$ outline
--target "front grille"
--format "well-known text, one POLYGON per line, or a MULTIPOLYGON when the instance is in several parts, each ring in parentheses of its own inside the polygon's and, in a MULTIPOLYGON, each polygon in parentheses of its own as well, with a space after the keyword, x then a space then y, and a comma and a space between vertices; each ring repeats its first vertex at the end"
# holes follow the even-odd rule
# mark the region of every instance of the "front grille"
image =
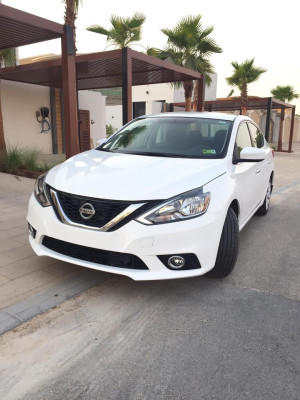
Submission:
POLYGON ((145 264, 141 259, 134 255, 126 253, 122 253, 92 248, 84 246, 74 244, 56 239, 52 238, 53 237, 44 236, 42 243, 44 246, 53 251, 73 258, 98 264, 122 268, 142 270, 149 270, 145 264))
POLYGON ((105 225, 132 204, 131 202, 121 201, 105 200, 78 196, 58 191, 57 190, 57 195, 62 208, 67 217, 74 223, 94 227, 100 228, 105 225), (90 219, 86 220, 81 217, 79 210, 86 202, 92 204, 95 210, 95 213, 90 219))

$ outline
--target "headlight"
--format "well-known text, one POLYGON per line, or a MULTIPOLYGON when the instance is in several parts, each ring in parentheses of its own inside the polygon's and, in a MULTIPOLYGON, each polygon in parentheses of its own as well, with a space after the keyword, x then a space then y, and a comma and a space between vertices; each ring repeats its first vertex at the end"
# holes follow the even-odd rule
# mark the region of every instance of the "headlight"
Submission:
POLYGON ((36 183, 35 181, 34 193, 37 200, 43 207, 46 207, 51 205, 48 199, 45 189, 45 180, 46 174, 43 174, 37 178, 36 183))
POLYGON ((140 216, 136 220, 144 224, 152 224, 172 222, 182 220, 199 216, 205 213, 209 205, 210 199, 211 196, 209 192, 203 194, 203 190, 204 189, 200 188, 195 190, 187 192, 171 199, 168 201, 140 216))

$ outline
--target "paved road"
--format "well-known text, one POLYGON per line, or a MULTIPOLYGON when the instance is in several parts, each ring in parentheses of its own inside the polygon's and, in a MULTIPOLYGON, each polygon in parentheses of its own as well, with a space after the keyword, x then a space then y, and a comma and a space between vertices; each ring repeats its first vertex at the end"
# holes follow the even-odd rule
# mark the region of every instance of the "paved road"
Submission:
POLYGON ((0 354, 1 397, 6 400, 35 400, 86 399, 90 400, 175 399, 233 399, 294 400, 299 399, 299 334, 300 186, 300 154, 292 155, 277 155, 277 180, 270 213, 264 217, 254 217, 241 233, 241 245, 238 263, 232 275, 224 280, 213 280, 203 277, 175 281, 135 282, 127 278, 98 273, 103 282, 93 288, 24 324, 1 337, 0 354))

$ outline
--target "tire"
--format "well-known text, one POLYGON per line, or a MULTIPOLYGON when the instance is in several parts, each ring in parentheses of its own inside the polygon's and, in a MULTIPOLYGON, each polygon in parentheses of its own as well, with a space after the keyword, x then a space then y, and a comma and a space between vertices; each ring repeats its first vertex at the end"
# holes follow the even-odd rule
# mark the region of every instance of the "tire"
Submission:
POLYGON ((270 206, 270 199, 272 191, 272 186, 271 179, 268 184, 267 192, 263 203, 261 207, 258 209, 257 214, 262 216, 267 214, 270 206))
POLYGON ((228 276, 232 271, 236 263, 238 254, 239 246, 239 231, 238 220, 236 215, 233 209, 229 208, 224 224, 222 232, 215 265, 213 269, 206 275, 213 278, 222 278, 228 276))

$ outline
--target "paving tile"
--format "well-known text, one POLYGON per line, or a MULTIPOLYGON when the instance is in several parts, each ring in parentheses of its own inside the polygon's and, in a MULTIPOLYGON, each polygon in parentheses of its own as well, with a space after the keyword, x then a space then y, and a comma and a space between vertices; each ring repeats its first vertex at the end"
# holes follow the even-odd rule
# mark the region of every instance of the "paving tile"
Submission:
POLYGON ((17 228, 24 232, 28 233, 28 227, 27 220, 23 220, 21 224, 17 226, 17 228))
POLYGON ((1 207, 0 205, 0 212, 6 213, 8 214, 12 214, 17 213, 24 212, 23 205, 24 204, 20 205, 16 204, 11 204, 11 202, 10 202, 5 205, 4 203, 1 207))
POLYGON ((14 262, 15 262, 15 259, 12 258, 4 255, 0 253, 0 269, 3 266, 5 266, 14 262))
POLYGON ((16 279, 22 276, 24 276, 34 271, 45 269, 49 265, 56 261, 49 257, 39 257, 35 255, 18 261, 14 260, 13 259, 13 263, 8 264, 4 266, 0 267, 0 274, 10 279, 11 280, 16 279))
POLYGON ((31 247, 30 247, 29 243, 26 245, 22 245, 24 244, 15 241, 14 244, 15 244, 14 248, 10 248, 9 250, 2 250, 1 253, 9 257, 13 258, 17 260, 25 259, 35 254, 31 247))
POLYGON ((4 222, 8 224, 6 226, 8 227, 10 226, 9 223, 12 221, 18 221, 23 222, 21 221, 26 221, 27 210, 23 209, 22 211, 14 212, 14 213, 12 212, 6 213, 5 210, 4 210, 0 212, 0 223, 4 222))
POLYGON ((27 230, 26 228, 26 232, 22 231, 24 232, 20 235, 14 236, 13 239, 20 243, 24 244, 24 245, 29 243, 29 239, 27 230))
MULTIPOLYGON (((19 228, 13 228, 11 229, 6 229, 2 231, 0 231, 0 241, 4 239, 8 239, 13 237, 21 235, 23 232, 24 234, 24 230, 19 228)), ((27 230, 27 226, 26 224, 26 228, 27 230)), ((1 229, 1 225, 0 227, 1 229)))
POLYGON ((8 239, 0 240, 0 253, 10 256, 10 254, 4 254, 9 251, 12 252, 16 249, 16 248, 24 246, 22 243, 17 242, 12 238, 10 239, 8 239))
POLYGON ((43 268, 43 270, 58 276, 61 277, 66 276, 72 273, 76 272, 83 271, 83 268, 69 263, 66 263, 62 261, 58 261, 43 268))
POLYGON ((57 284, 63 279, 45 271, 39 270, 26 275, 2 285, 0 292, 0 309, 7 307, 12 304, 16 303, 24 299, 32 296, 47 288, 57 284))
POLYGON ((8 278, 1 275, 0 276, 0 285, 2 285, 10 281, 10 279, 8 279, 8 278))
POLYGON ((27 222, 25 218, 19 219, 20 218, 15 218, 8 221, 0 221, 0 232, 2 231, 6 231, 9 227, 9 229, 18 228, 24 231, 28 229, 27 226, 27 222))

